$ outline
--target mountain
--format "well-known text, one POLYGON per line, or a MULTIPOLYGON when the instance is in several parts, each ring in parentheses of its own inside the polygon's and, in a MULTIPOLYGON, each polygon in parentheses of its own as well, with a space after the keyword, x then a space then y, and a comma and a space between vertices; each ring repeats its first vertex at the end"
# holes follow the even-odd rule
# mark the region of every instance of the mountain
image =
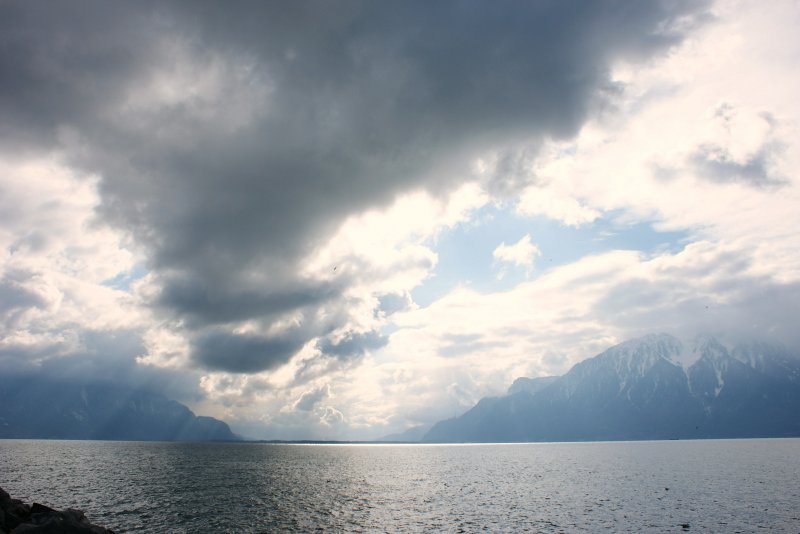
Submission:
POLYGON ((728 349, 712 336, 700 336, 686 348, 677 338, 664 334, 655 334, 620 344, 577 364, 563 376, 534 379, 523 378, 516 380, 505 397, 484 398, 462 416, 437 423, 422 439, 428 442, 467 442, 619 440, 693 438, 800 436, 800 360, 783 348, 763 343, 752 343, 728 349))
POLYGON ((0 377, 0 438, 83 439, 175 441, 226 441, 239 439, 224 422, 210 417, 197 416, 185 406, 158 393, 106 384, 79 384, 30 377, 0 377))
POLYGON ((559 378, 556 376, 549 376, 547 377, 542 377, 532 378, 522 377, 518 378, 513 382, 508 391, 508 395, 512 395, 521 392, 526 392, 530 394, 535 394, 559 378))

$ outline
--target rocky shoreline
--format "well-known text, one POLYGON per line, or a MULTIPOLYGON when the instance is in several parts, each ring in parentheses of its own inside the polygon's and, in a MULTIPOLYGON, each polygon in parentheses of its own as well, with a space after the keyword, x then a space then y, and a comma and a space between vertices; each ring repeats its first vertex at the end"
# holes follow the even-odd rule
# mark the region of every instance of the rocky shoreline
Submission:
POLYGON ((0 488, 0 532, 7 534, 115 534, 112 530, 90 523, 86 517, 83 511, 69 508, 63 511, 56 510, 38 503, 28 505, 17 499, 13 499, 7 492, 0 488))

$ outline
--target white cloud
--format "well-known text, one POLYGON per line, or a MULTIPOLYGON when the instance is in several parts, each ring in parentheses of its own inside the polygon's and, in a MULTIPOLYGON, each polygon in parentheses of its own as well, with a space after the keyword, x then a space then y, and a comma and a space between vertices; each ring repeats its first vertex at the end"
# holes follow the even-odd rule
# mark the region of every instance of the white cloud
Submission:
POLYGON ((530 235, 526 234, 519 241, 512 245, 507 245, 503 241, 493 252, 493 257, 498 261, 508 263, 525 269, 528 275, 533 270, 535 258, 541 255, 538 246, 532 243, 530 235))
POLYGON ((126 276, 136 267, 135 256, 126 246, 122 235, 96 222, 94 210, 99 202, 96 177, 81 175, 68 169, 54 156, 50 158, 7 160, 0 163, 0 247, 0 291, 2 295, 0 306, 0 348, 21 364, 27 363, 33 352, 40 359, 86 351, 86 333, 136 329, 144 324, 146 314, 139 310, 135 296, 128 291, 110 286, 107 281, 119 276, 126 276))
POLYGON ((342 412, 331 406, 326 406, 324 411, 320 418, 321 423, 327 426, 333 426, 338 425, 345 422, 345 418, 342 412))
POLYGON ((302 263, 305 275, 323 278, 334 278, 351 268, 358 269, 358 276, 366 278, 375 278, 374 289, 387 292, 411 289, 427 276, 428 270, 435 262, 435 253, 424 244, 438 233, 469 219, 471 213, 488 202, 488 197, 476 183, 468 183, 443 199, 438 199, 423 190, 401 196, 384 209, 374 209, 350 216, 326 242, 311 253, 302 263), (386 277, 390 271, 400 271, 404 278, 386 277), (408 269, 418 264, 420 269, 408 269))
POLYGON ((316 406, 320 402, 330 395, 330 387, 326 384, 323 386, 312 389, 305 392, 300 396, 292 406, 293 410, 299 410, 307 412, 312 411, 316 406))
POLYGON ((568 226, 580 226, 595 220, 602 214, 597 210, 587 206, 569 193, 557 190, 557 186, 544 187, 537 185, 527 187, 520 196, 517 208, 519 213, 530 216, 541 215, 559 221, 568 226))
POLYGON ((762 279, 752 258, 740 249, 700 241, 677 253, 648 258, 636 252, 617 251, 590 257, 553 270, 532 281, 521 284, 504 293, 483 294, 460 288, 425 309, 407 311, 395 319, 400 329, 392 335, 389 344, 374 360, 382 382, 383 403, 411 422, 424 422, 454 415, 448 411, 463 411, 482 396, 501 394, 518 376, 539 376, 562 373, 577 362, 623 340, 656 330, 689 337, 700 332, 732 331, 743 337, 766 335, 795 344, 799 341, 783 311, 800 292, 800 285, 762 279), (460 350, 452 355, 447 349, 457 342, 460 350), (452 382, 461 386, 454 391, 452 382), (429 406, 425 412, 419 404, 429 406))
MULTIPOLYGON (((631 220, 654 220, 663 229, 688 229, 696 235, 713 240, 748 241, 751 247, 763 247, 765 236, 771 236, 769 247, 784 249, 781 255, 797 249, 796 233, 788 229, 797 226, 797 212, 790 207, 800 200, 797 177, 800 170, 796 129, 800 121, 800 106, 793 95, 800 91, 800 80, 791 58, 800 52, 800 45, 785 35, 799 14, 792 2, 774 2, 767 8, 756 2, 721 2, 715 7, 719 18, 663 60, 653 62, 646 68, 618 65, 617 78, 625 87, 614 118, 588 125, 575 140, 555 144, 543 151, 535 172, 552 187, 579 192, 589 208, 605 212, 620 210, 631 220)), ((527 194, 539 194, 534 187, 527 194)))

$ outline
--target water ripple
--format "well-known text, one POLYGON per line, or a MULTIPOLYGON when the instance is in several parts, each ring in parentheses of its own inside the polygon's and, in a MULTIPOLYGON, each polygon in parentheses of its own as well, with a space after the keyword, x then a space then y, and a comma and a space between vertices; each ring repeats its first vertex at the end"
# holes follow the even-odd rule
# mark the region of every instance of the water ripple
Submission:
POLYGON ((797 532, 800 496, 800 440, 768 440, 446 446, 332 446, 237 444, 197 444, 12 440, 0 442, 0 485, 18 498, 62 508, 83 508, 92 521, 120 532, 165 533, 204 532, 593 532, 601 530, 624 532, 666 532, 699 531, 752 532, 759 530, 797 532))

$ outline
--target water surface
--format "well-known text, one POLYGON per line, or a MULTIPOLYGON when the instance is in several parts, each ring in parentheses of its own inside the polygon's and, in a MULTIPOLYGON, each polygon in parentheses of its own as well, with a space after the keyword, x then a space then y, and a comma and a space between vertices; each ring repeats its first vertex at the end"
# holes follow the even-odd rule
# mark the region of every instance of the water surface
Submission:
POLYGON ((800 532, 800 439, 769 440, 736 440, 478 445, 282 445, 10 440, 0 441, 0 484, 15 497, 60 508, 73 507, 84 509, 91 520, 120 532, 277 532, 281 531, 452 532, 592 532, 604 530, 622 532, 677 532, 688 531, 735 532, 800 532))

